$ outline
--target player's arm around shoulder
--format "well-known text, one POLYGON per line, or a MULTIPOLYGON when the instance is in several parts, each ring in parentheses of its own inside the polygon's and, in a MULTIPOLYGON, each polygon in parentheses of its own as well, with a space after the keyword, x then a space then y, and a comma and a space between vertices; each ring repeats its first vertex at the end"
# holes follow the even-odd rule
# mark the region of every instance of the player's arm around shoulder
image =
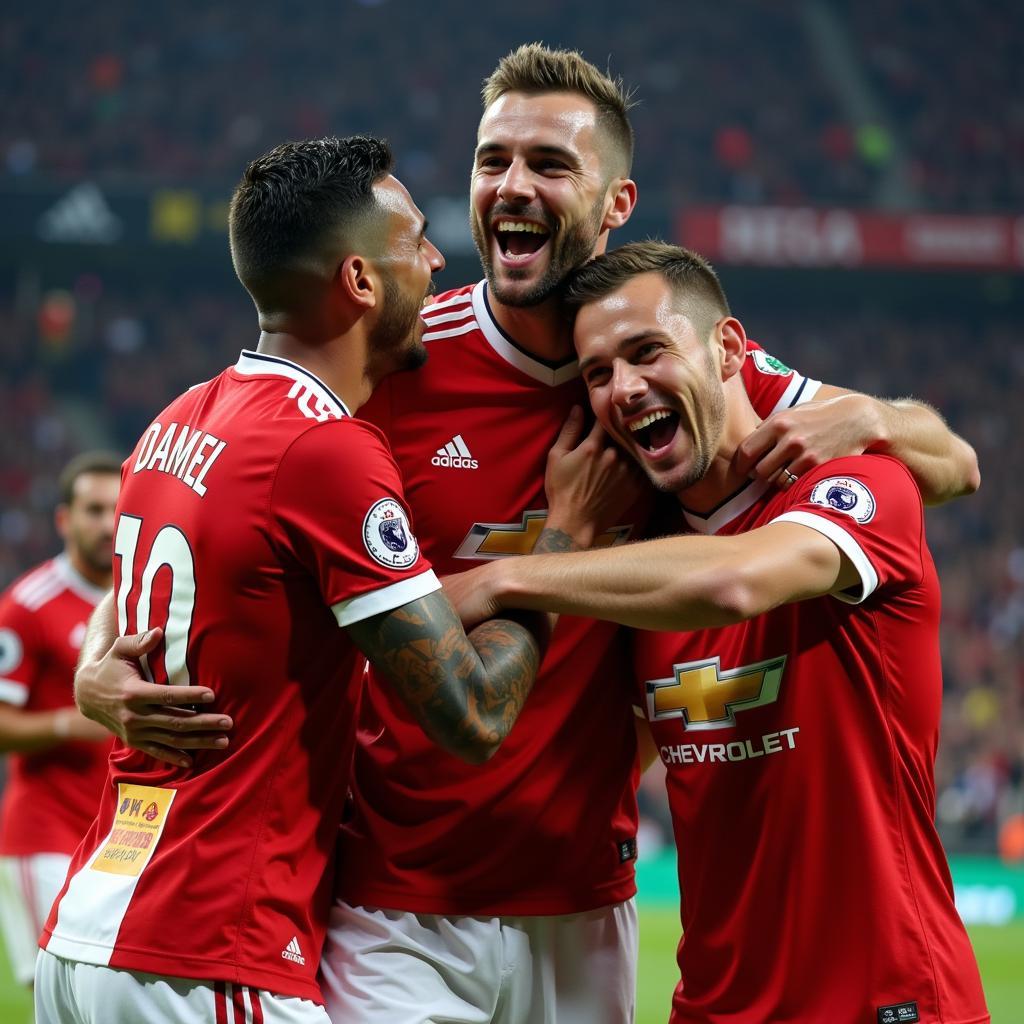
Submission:
POLYGON ((228 745, 227 733, 234 725, 229 717, 221 714, 197 713, 190 706, 212 703, 214 691, 202 686, 166 686, 149 682, 140 674, 139 659, 157 648, 163 637, 162 629, 154 628, 140 634, 118 636, 114 595, 111 591, 99 603, 88 624, 75 675, 74 696, 81 714, 128 745, 158 759, 187 769, 191 764, 190 749, 222 749, 228 745))
POLYGON ((912 398, 889 399, 876 397, 824 384, 815 397, 816 402, 846 400, 840 407, 846 413, 852 413, 856 401, 865 440, 864 452, 888 454, 903 463, 914 478, 926 505, 935 505, 976 492, 982 483, 976 451, 966 440, 951 430, 940 412, 925 402, 912 398))
POLYGON ((638 628, 675 631, 722 626, 750 619, 780 605, 831 594, 856 602, 864 600, 881 584, 920 579, 923 537, 921 496, 904 466, 883 456, 862 456, 829 462, 793 486, 771 521, 751 531, 727 536, 678 535, 605 550, 504 560, 477 571, 476 614, 493 614, 505 607, 519 607, 601 618, 638 628))
POLYGON ((741 445, 739 461, 752 475, 777 481, 783 468, 799 477, 829 459, 868 452, 888 454, 907 465, 927 505, 936 505, 976 491, 980 485, 980 472, 974 447, 950 429, 940 414, 927 404, 911 399, 887 400, 825 384, 820 387, 810 402, 771 414, 741 445))
POLYGON ((502 612, 506 608, 521 608, 604 619, 635 628, 674 631, 724 626, 750 618, 781 604, 843 589, 855 582, 855 575, 844 568, 841 552, 826 538, 802 525, 779 523, 733 537, 684 536, 664 538, 600 550, 536 555, 494 562, 474 570, 473 590, 461 590, 457 606, 464 620, 473 621, 502 612))
POLYGON ((378 671, 393 684, 426 733, 445 749, 471 763, 483 763, 496 752, 513 726, 531 690, 547 641, 547 618, 526 613, 485 621, 467 634, 444 592, 436 591, 396 609, 350 624, 348 633, 378 671))

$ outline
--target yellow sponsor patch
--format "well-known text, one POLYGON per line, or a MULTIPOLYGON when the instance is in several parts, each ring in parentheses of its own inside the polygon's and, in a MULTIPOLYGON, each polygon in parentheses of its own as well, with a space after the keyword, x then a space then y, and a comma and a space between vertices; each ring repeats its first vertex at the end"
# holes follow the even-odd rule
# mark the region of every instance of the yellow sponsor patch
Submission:
POLYGON ((775 703, 787 658, 783 656, 728 670, 722 670, 719 657, 673 665, 673 677, 646 682, 650 721, 668 718, 682 718, 686 730, 699 730, 732 727, 737 724, 735 713, 775 703))
POLYGON ((93 870, 121 875, 138 876, 149 862, 166 823, 169 809, 176 791, 155 787, 119 784, 118 803, 113 829, 91 864, 93 870))
MULTIPOLYGON (((546 525, 548 516, 547 510, 532 510, 524 513, 519 523, 475 523, 453 556, 459 558, 492 560, 505 557, 530 554, 546 525)), ((622 544, 627 541, 633 529, 633 525, 624 525, 609 529, 595 539, 592 548, 605 548, 622 544)))

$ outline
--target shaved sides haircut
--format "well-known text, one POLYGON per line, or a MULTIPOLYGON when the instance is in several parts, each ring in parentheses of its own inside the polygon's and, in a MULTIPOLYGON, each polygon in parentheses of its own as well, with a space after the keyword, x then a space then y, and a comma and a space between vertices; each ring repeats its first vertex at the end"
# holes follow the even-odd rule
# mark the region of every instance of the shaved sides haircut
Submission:
POLYGON ((659 273, 670 285, 677 309, 691 320, 701 337, 705 339, 711 328, 721 317, 730 315, 729 304, 716 272, 707 260, 691 250, 659 241, 630 243, 596 258, 577 270, 567 282, 565 301, 567 308, 574 312, 582 306, 599 300, 616 291, 633 278, 648 273, 659 273))
POLYGON ((326 275, 335 271, 330 259, 354 245, 356 234, 375 213, 384 219, 372 187, 390 173, 394 159, 386 142, 372 137, 353 136, 345 138, 332 137, 282 144, 249 164, 232 196, 229 219, 230 245, 235 272, 261 311, 281 307, 288 299, 281 283, 298 274, 326 275))
POLYGON ((591 101, 597 109, 599 125, 619 162, 614 171, 627 177, 632 166, 634 134, 627 112, 634 104, 620 77, 613 79, 587 60, 577 51, 550 49, 539 43, 529 43, 522 46, 502 58, 494 72, 485 80, 482 90, 483 105, 485 110, 507 93, 515 92, 530 95, 562 92, 578 94, 591 101))

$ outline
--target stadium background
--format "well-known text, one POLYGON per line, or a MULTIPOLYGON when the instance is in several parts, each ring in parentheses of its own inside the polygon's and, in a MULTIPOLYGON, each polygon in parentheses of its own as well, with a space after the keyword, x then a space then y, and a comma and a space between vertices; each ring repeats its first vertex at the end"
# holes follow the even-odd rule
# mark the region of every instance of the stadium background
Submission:
MULTIPOLYGON (((51 517, 56 470, 76 451, 101 444, 128 451, 154 411, 180 390, 215 373, 258 337, 251 305, 232 275, 226 244, 226 202, 246 161, 284 139, 366 131, 391 139, 399 173, 431 220, 431 237, 449 258, 441 288, 480 276, 467 225, 467 183, 482 79, 507 50, 530 39, 576 48, 635 87, 639 208, 616 242, 654 235, 692 245, 712 258, 748 331, 778 357, 815 377, 881 395, 914 395, 935 404, 978 451, 984 483, 977 496, 928 513, 929 538, 943 581, 944 723, 938 767, 938 822, 953 863, 959 907, 972 928, 996 1023, 1024 1021, 1024 558, 1021 500, 1024 360, 1019 331, 1024 297, 1024 9, 1008 0, 926 2, 742 0, 696 5, 525 0, 492 11, 451 0, 309 0, 299 8, 276 0, 250 6, 188 0, 152 9, 120 0, 100 5, 54 0, 0 15, 0 240, 0 586, 57 548, 51 517)), ((666 1018, 677 923, 666 815, 656 771, 643 786, 641 1022, 666 1018)), ((0 963, 0 1020, 20 1021, 28 1012, 0 963)))

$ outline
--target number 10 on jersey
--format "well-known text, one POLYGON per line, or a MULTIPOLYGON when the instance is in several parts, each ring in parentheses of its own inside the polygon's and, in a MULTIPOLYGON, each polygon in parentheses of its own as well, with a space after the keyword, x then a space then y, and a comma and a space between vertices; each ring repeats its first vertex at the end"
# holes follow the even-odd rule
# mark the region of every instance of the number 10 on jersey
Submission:
POLYGON ((163 525, 156 534, 148 551, 139 551, 139 542, 143 527, 143 519, 123 513, 119 517, 115 534, 114 553, 120 560, 120 579, 116 597, 118 628, 122 635, 129 633, 129 608, 134 609, 134 632, 142 633, 156 625, 164 628, 164 665, 166 680, 155 679, 146 656, 141 659, 144 673, 151 681, 168 683, 172 685, 190 685, 187 663, 187 649, 195 602, 195 574, 193 554, 187 539, 178 526, 163 525), (165 621, 151 621, 154 581, 162 569, 169 575, 169 594, 165 621), (142 566, 138 580, 135 573, 137 560, 142 566))

